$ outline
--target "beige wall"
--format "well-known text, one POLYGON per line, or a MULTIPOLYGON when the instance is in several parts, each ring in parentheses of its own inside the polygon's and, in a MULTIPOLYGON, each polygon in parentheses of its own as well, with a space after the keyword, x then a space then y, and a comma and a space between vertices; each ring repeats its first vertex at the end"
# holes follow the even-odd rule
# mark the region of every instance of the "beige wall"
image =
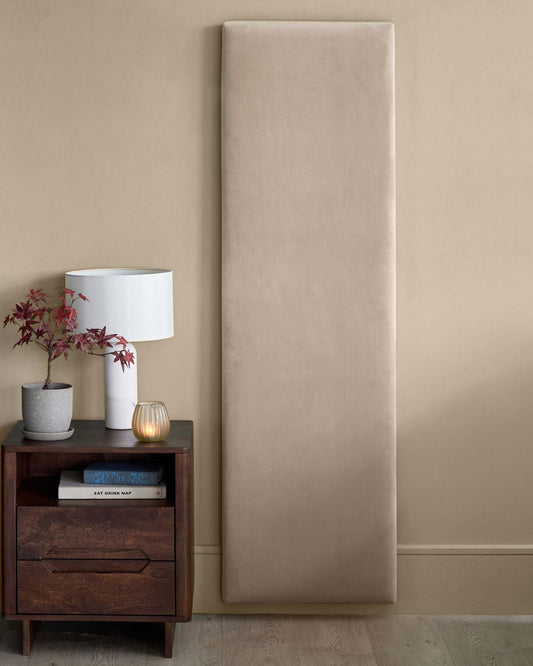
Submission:
MULTIPOLYGON (((164 399, 173 418, 193 418, 196 425, 196 473, 197 611, 224 610, 219 600, 220 290, 219 107, 220 25, 226 18, 390 20, 396 24, 397 64, 398 360, 398 455, 400 572, 398 612, 532 612, 533 546, 518 557, 518 546, 533 544, 533 314, 531 288, 533 257, 533 166, 532 3, 527 0, 245 0, 70 0, 0 0, 0 314, 31 287, 53 288, 66 269, 100 266, 160 266, 175 270, 175 336, 172 340, 138 344, 140 399, 164 399), (470 554, 462 554, 467 545, 479 546, 470 554)), ((0 436, 20 417, 19 383, 43 378, 45 360, 37 350, 10 351, 13 331, 0 331, 0 436)), ((57 361, 55 377, 75 384, 75 417, 102 417, 102 360, 75 355, 70 362, 57 361)), ((366 610, 344 607, 299 607, 301 612, 366 610)))

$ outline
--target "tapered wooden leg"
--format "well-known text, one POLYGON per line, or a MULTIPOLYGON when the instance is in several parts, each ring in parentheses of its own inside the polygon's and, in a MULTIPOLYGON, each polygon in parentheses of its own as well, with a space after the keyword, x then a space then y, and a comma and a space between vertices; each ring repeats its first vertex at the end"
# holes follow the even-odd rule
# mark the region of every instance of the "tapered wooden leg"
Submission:
POLYGON ((36 635, 42 623, 41 621, 22 620, 22 654, 25 656, 29 656, 31 652, 36 635))
POLYGON ((171 622, 165 622, 164 625, 165 635, 165 639, 164 656, 170 659, 173 655, 173 647, 174 639, 175 623, 171 622))

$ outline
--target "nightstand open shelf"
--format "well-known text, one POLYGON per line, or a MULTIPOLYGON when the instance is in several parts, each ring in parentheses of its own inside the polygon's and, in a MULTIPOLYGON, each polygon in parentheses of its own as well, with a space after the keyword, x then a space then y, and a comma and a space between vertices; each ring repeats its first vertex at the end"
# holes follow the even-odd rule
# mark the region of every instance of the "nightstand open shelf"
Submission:
POLYGON ((5 619, 23 621, 23 653, 28 655, 40 620, 91 620, 164 622, 165 626, 165 656, 171 656, 174 622, 190 621, 192 612, 192 555, 193 533, 192 497, 193 422, 173 421, 167 441, 154 444, 139 444, 130 431, 108 431, 100 421, 74 421, 75 435, 66 442, 33 442, 23 439, 20 422, 12 431, 2 447, 3 503, 3 610, 5 619), (168 498, 148 500, 59 500, 56 493, 62 470, 81 470, 90 463, 102 460, 158 462, 164 466, 168 498))
MULTIPOLYGON (((59 482, 59 476, 44 476, 40 477, 31 477, 22 481, 21 485, 17 490, 17 506, 98 506, 151 507, 174 507, 174 500, 173 496, 162 499, 140 500, 115 499, 105 500, 59 500, 57 497, 57 490, 59 482)), ((169 496, 171 490, 167 487, 169 496)))

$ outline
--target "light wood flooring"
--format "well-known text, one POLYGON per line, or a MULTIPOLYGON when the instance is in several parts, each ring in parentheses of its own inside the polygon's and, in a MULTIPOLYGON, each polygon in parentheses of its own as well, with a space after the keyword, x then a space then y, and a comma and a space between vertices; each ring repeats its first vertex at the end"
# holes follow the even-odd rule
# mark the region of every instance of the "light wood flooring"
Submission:
POLYGON ((63 666, 145 666, 149 665, 212 666, 447 666, 533 666, 533 616, 479 616, 475 617, 399 616, 363 617, 345 616, 275 616, 197 615, 190 624, 176 625, 173 660, 161 657, 162 635, 159 625, 138 624, 70 623, 45 623, 39 632, 30 658, 20 656, 21 634, 19 623, 0 622, 0 665, 63 666))

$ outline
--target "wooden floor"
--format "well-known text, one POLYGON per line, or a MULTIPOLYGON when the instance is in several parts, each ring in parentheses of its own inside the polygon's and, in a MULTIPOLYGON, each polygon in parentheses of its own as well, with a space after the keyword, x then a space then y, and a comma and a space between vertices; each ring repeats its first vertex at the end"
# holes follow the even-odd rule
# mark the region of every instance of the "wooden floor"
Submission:
POLYGON ((20 656, 21 632, 18 623, 1 622, 0 628, 0 666, 14 666, 21 664, 44 666, 144 666, 152 664, 190 666, 252 666, 257 665, 280 666, 401 666, 512 666, 533 665, 533 616, 456 617, 414 616, 359 617, 335 616, 217 616, 199 615, 189 624, 177 625, 174 647, 175 656, 172 660, 161 657, 162 635, 159 625, 84 623, 45 623, 37 637, 32 655, 28 658, 20 656))

